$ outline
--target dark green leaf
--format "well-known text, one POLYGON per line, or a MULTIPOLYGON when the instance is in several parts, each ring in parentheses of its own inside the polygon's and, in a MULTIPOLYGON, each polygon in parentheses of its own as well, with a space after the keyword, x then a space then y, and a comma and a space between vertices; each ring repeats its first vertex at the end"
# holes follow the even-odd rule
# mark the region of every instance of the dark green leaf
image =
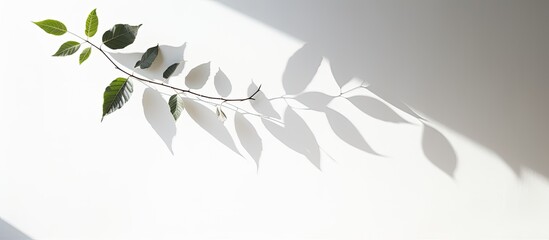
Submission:
POLYGON ((227 118, 224 112, 222 111, 221 106, 222 105, 218 105, 216 109, 216 113, 218 118, 221 122, 224 122, 227 118))
POLYGON ((156 58, 158 54, 159 49, 158 44, 157 46, 149 48, 142 56, 141 60, 138 62, 140 63, 139 65, 141 69, 145 69, 150 67, 156 58))
POLYGON ((58 35, 56 36, 62 35, 67 32, 67 29, 65 25, 61 22, 56 20, 49 19, 37 22, 32 22, 35 24, 45 31, 46 32, 53 35, 58 35))
POLYGON ((85 32, 86 36, 91 37, 92 37, 96 34, 98 26, 98 18, 96 13, 96 9, 94 9, 88 16, 87 20, 86 21, 86 25, 85 32))
POLYGON ((68 41, 64 43, 63 43, 57 51, 53 56, 66 56, 74 54, 79 48, 81 44, 75 41, 68 41))
POLYGON ((136 67, 140 66, 141 60, 138 60, 135 65, 134 68, 138 68, 136 67))
POLYGON ((107 31, 103 34, 102 39, 103 43, 108 47, 112 49, 121 49, 126 47, 134 42, 139 29, 142 24, 135 26, 131 26, 127 24, 115 24, 111 29, 107 31))
POLYGON ((175 120, 177 120, 180 116, 182 112, 184 109, 184 104, 183 99, 177 94, 173 94, 169 99, 169 103, 170 111, 175 120))
POLYGON ((180 63, 175 63, 171 65, 164 71, 163 75, 163 78, 168 79, 174 72, 180 63))
POLYGON ((121 108, 129 99, 133 91, 133 86, 130 80, 126 78, 118 78, 113 81, 110 84, 105 90, 104 95, 103 109, 103 113, 101 122, 105 116, 121 108))
POLYGON ((91 53, 91 47, 87 47, 89 48, 85 48, 81 53, 79 57, 79 63, 81 64, 86 60, 87 60, 91 53))

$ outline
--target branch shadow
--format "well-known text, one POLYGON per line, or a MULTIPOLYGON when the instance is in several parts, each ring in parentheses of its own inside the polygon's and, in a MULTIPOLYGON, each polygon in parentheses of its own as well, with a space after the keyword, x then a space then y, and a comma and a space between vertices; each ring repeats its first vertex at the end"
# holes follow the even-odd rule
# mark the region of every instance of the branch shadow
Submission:
MULTIPOLYGON (((365 153, 375 156, 382 156, 372 148, 355 124, 356 119, 351 119, 347 116, 328 106, 332 100, 338 97, 345 98, 359 110, 379 120, 394 123, 408 123, 385 104, 377 99, 365 96, 331 96, 321 92, 306 92, 307 88, 317 73, 324 57, 319 53, 318 48, 310 44, 305 44, 288 59, 282 78, 282 86, 287 94, 297 95, 292 98, 304 105, 310 110, 320 112, 324 114, 331 129, 336 136, 345 143, 365 153)), ((254 96, 255 100, 250 102, 253 109, 262 116, 261 121, 267 131, 284 145, 305 157, 315 167, 321 171, 321 157, 319 144, 313 132, 324 129, 311 129, 308 123, 288 104, 285 109, 283 115, 279 114, 265 94, 261 91, 254 96)), ((217 140, 237 154, 241 155, 236 145, 235 138, 254 161, 258 170, 263 148, 262 138, 253 125, 241 112, 236 111, 234 118, 236 137, 234 138, 212 110, 194 100, 185 99, 185 108, 192 120, 217 140)), ((148 88, 143 95, 143 108, 146 119, 173 155, 172 142, 176 134, 176 127, 166 102, 158 91, 148 88)), ((159 55, 150 68, 146 69, 133 69, 139 74, 150 79, 161 79, 163 70, 175 62, 184 62, 183 55, 186 44, 176 47, 161 45, 159 55)), ((191 89, 200 89, 206 84, 211 72, 210 61, 199 65, 190 70, 185 79, 185 84, 191 89)), ((231 81, 220 68, 214 76, 214 83, 216 91, 222 96, 228 96, 232 89, 231 81)), ((136 61, 140 59, 142 53, 111 53, 113 59, 128 68, 132 68, 136 61)), ((253 81, 248 88, 248 94, 252 94, 258 87, 253 81)), ((342 87, 348 80, 339 80, 334 76, 337 84, 342 87)), ((429 151, 428 159, 439 159, 430 155, 435 155, 429 151)), ((445 170, 450 176, 454 171, 445 170)))
MULTIPOLYGON (((282 84, 286 93, 298 95, 293 99, 313 110, 324 114, 331 129, 337 137, 347 144, 363 152, 377 156, 381 156, 368 143, 350 118, 327 106, 335 98, 344 96, 330 96, 321 92, 306 92, 305 90, 318 72, 323 56, 316 53, 315 48, 309 44, 305 44, 289 58, 282 79, 282 84)), ((267 131, 284 145, 305 157, 315 167, 321 171, 321 157, 319 144, 313 132, 324 130, 310 128, 308 123, 288 104, 283 115, 279 114, 269 99, 260 91, 255 95, 251 105, 256 112, 262 115, 261 121, 267 131)), ((234 121, 236 133, 235 139, 230 133, 212 110, 195 100, 185 99, 186 110, 193 121, 220 142, 237 154, 241 155, 234 140, 238 138, 240 144, 254 161, 258 170, 263 148, 263 140, 252 123, 240 112, 236 111, 234 121)), ((176 134, 176 126, 165 100, 159 92, 148 87, 144 92, 142 102, 145 118, 173 155, 172 141, 176 134)), ((150 79, 159 79, 162 75, 163 70, 176 61, 182 61, 185 44, 179 47, 160 46, 159 55, 150 68, 146 69, 135 69, 136 72, 150 79)), ((210 67, 210 61, 199 65, 190 70, 185 79, 185 84, 191 89, 200 89, 206 84, 211 72, 210 67)), ((226 96, 230 94, 232 87, 230 80, 220 68, 214 76, 214 83, 216 91, 222 96, 226 96)), ((142 53, 111 53, 113 59, 128 68, 133 67, 136 61, 140 59, 142 53)), ((389 111, 387 106, 377 118, 389 121, 398 121, 397 114, 389 111)), ((364 104, 359 105, 361 99, 356 97, 350 102, 367 114, 364 104)), ((247 90, 249 95, 255 92, 259 86, 252 82, 247 90)))
POLYGON ((2 219, 0 217, 0 239, 5 240, 32 240, 32 238, 27 235, 13 226, 2 219))
MULTIPOLYGON (((306 44, 292 55, 288 61, 283 76, 282 83, 286 93, 297 94, 295 97, 281 97, 268 99, 262 91, 255 96, 255 101, 251 102, 253 109, 259 113, 265 116, 276 119, 281 119, 280 114, 275 110, 271 101, 282 98, 283 99, 291 98, 306 106, 310 110, 320 112, 325 115, 332 130, 337 137, 347 144, 371 155, 380 156, 367 142, 353 122, 349 118, 335 110, 328 107, 328 105, 334 98, 343 96, 330 96, 321 92, 306 92, 305 90, 312 81, 318 71, 323 57, 316 54, 312 51, 313 49, 310 45, 306 44)), ((262 122, 266 129, 277 139, 286 146, 307 158, 317 169, 321 170, 320 147, 316 138, 308 123, 287 103, 281 124, 267 119, 262 119, 262 122)), ((248 89, 248 94, 252 94, 257 87, 253 82, 248 89)), ((313 131, 325 131, 322 129, 316 129, 313 131)))
MULTIPOLYGON (((525 167, 549 179, 549 148, 545 147, 549 139, 549 111, 547 107, 549 86, 547 79, 549 66, 549 56, 545 43, 549 42, 549 34, 545 25, 549 4, 546 0, 530 4, 501 3, 496 12, 490 4, 471 0, 433 4, 428 1, 419 2, 366 0, 362 1, 322 1, 308 0, 298 1, 286 0, 274 1, 260 0, 255 1, 215 0, 221 3, 313 46, 312 55, 322 55, 329 59, 336 82, 341 87, 347 85, 352 78, 368 79, 369 89, 388 103, 417 118, 421 118, 415 110, 493 151, 519 176, 525 167)), ((453 169, 442 166, 442 170, 448 173, 453 169)))

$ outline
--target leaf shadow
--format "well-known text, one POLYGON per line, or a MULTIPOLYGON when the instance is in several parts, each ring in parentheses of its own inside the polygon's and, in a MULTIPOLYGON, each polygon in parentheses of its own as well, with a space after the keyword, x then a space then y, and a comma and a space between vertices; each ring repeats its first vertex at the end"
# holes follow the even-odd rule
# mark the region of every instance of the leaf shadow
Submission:
POLYGON ((305 44, 290 57, 287 63, 285 70, 283 74, 282 81, 283 87, 287 94, 297 94, 302 93, 305 89, 310 83, 314 77, 322 61, 322 56, 309 44, 305 44))
POLYGON ((192 100, 188 99, 184 99, 186 109, 189 115, 197 124, 211 135, 220 142, 237 154, 241 155, 237 148, 235 143, 229 132, 226 128, 220 120, 219 122, 217 115, 212 111, 203 105, 192 100))
POLYGON ((219 69, 214 77, 214 82, 215 88, 219 95, 223 97, 227 97, 231 92, 232 90, 232 86, 230 80, 226 75, 221 69, 219 69))
POLYGON ((291 107, 287 107, 284 114, 284 120, 283 118, 284 125, 282 126, 263 118, 262 121, 267 130, 276 138, 285 145, 296 152, 301 154, 307 158, 317 169, 321 170, 320 159, 320 147, 312 131, 307 124, 291 107))
POLYGON ((378 99, 368 96, 356 95, 358 96, 346 97, 350 102, 365 114, 382 121, 394 123, 409 123, 389 107, 389 106, 378 99))
POLYGON ((425 155, 428 160, 439 169, 445 173, 453 179, 457 165, 457 156, 455 151, 451 144, 445 136, 440 132, 433 127, 428 125, 429 124, 424 123, 424 129, 422 139, 422 148, 425 155))
POLYGON ((241 144, 251 157, 255 161, 257 170, 259 169, 259 160, 260 160, 263 148, 263 144, 262 140, 257 131, 251 122, 247 119, 245 117, 242 113, 237 112, 235 115, 235 121, 234 119, 236 133, 239 139, 241 144))
POLYGON ((159 92, 150 88, 144 90, 142 101, 143 109, 145 117, 148 122, 158 135, 163 141, 173 155, 172 143, 174 138, 176 134, 176 127, 174 119, 171 115, 169 107, 167 103, 159 92))
POLYGON ((324 113, 328 120, 329 125, 337 136, 342 140, 348 144, 365 152, 379 156, 379 154, 374 150, 371 147, 360 133, 356 126, 346 117, 342 114, 326 106, 336 97, 333 97, 321 92, 306 92, 295 97, 294 99, 298 101, 310 109, 316 111, 324 113))
POLYGON ((405 103, 401 101, 401 98, 395 95, 376 85, 371 85, 367 87, 370 91, 374 93, 382 99, 398 109, 412 116, 417 119, 422 120, 424 120, 424 118, 418 114, 405 103))
POLYGON ((368 153, 379 156, 381 155, 375 152, 360 133, 357 127, 347 118, 342 114, 330 108, 326 108, 325 113, 328 120, 330 126, 336 135, 342 140, 348 144, 356 148, 368 153))
MULTIPOLYGON (((281 118, 280 114, 276 111, 270 101, 265 95, 263 91, 259 91, 254 97, 255 100, 251 101, 250 103, 253 109, 257 112, 267 117, 273 118, 276 119, 281 119, 281 118)), ((250 95, 254 93, 258 88, 256 84, 252 82, 249 86, 247 94, 250 95)))
POLYGON ((342 88, 348 83, 352 80, 353 76, 344 71, 340 70, 345 66, 338 66, 343 63, 337 61, 331 61, 330 64, 330 68, 336 82, 340 88, 342 88))
POLYGON ((146 78, 151 79, 166 81, 163 77, 163 73, 168 67, 174 63, 180 63, 179 65, 171 76, 174 77, 181 74, 183 70, 185 64, 184 57, 184 53, 186 46, 186 42, 180 46, 159 45, 159 51, 158 56, 150 67, 146 69, 134 68, 136 62, 141 59, 144 52, 123 53, 115 52, 108 52, 109 55, 117 62, 128 69, 146 78))
POLYGON ((210 62, 206 62, 208 63, 203 63, 197 66, 190 70, 188 74, 185 78, 185 85, 190 88, 193 89, 199 89, 203 87, 206 83, 210 75, 211 71, 210 66, 210 62))
POLYGON ((333 97, 321 92, 306 92, 304 93, 299 95, 294 98, 296 100, 312 110, 323 112, 327 110, 327 105, 335 98, 333 97))
POLYGON ((11 240, 32 240, 32 238, 10 224, 6 222, 2 219, 0 217, 0 239, 11 240))

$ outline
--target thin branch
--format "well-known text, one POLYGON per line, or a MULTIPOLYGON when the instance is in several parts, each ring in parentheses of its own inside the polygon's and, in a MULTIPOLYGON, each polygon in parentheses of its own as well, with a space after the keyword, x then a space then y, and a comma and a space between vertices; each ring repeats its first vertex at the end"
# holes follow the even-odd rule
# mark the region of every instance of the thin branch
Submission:
POLYGON ((136 79, 140 81, 165 87, 173 89, 173 90, 194 95, 198 97, 214 100, 227 101, 225 102, 234 101, 240 101, 255 100, 254 97, 261 89, 261 84, 256 91, 249 96, 245 98, 231 98, 215 97, 202 94, 186 89, 184 89, 173 86, 167 84, 161 83, 148 79, 138 76, 123 69, 116 63, 112 59, 101 47, 99 47, 88 40, 83 38, 78 35, 68 31, 71 34, 81 39, 95 48, 101 52, 112 64, 116 69, 124 73, 130 77, 136 79))
MULTIPOLYGON (((284 123, 278 119, 265 115, 264 115, 253 113, 244 109, 229 103, 227 103, 222 106, 235 112, 237 112, 246 115, 250 115, 273 122, 278 123, 283 125, 284 123)), ((215 107, 216 106, 220 104, 213 102, 212 102, 198 98, 186 98, 195 101, 199 101, 204 103, 215 107)))

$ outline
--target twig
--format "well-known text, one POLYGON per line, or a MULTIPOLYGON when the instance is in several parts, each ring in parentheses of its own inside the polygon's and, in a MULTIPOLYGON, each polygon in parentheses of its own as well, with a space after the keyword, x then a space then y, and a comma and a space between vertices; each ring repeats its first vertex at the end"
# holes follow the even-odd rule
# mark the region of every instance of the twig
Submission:
POLYGON ((155 81, 138 76, 123 69, 116 63, 109 56, 101 47, 99 47, 88 40, 81 37, 80 36, 69 31, 73 35, 81 39, 95 48, 101 52, 114 66, 118 70, 124 73, 130 77, 136 79, 140 81, 165 87, 170 88, 181 93, 186 93, 194 95, 198 97, 214 100, 227 101, 225 102, 234 101, 240 101, 255 100, 254 97, 261 89, 261 84, 256 91, 249 96, 245 98, 231 98, 215 97, 202 94, 193 91, 172 86, 164 83, 160 83, 155 81))

